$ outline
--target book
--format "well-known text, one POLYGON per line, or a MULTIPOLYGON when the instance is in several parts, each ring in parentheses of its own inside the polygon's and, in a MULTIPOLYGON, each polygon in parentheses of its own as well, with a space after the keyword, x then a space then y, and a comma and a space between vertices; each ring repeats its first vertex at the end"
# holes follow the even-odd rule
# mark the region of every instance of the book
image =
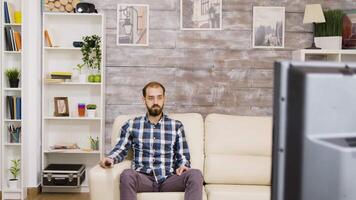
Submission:
POLYGON ((16 119, 21 119, 22 115, 21 117, 21 109, 22 111, 21 106, 21 97, 16 97, 16 119))
POLYGON ((17 49, 15 43, 14 36, 14 32, 12 28, 11 27, 9 28, 10 32, 10 38, 12 47, 12 51, 17 51, 17 49))
POLYGON ((8 6, 8 4, 5 0, 4 5, 4 16, 5 20, 4 18, 5 22, 6 23, 10 23, 10 20, 8 6))
POLYGON ((15 31, 14 33, 16 46, 18 51, 20 51, 22 49, 21 34, 19 32, 15 31))
POLYGON ((13 97, 11 96, 6 96, 7 105, 8 111, 8 115, 10 118, 11 119, 15 119, 14 116, 14 104, 13 97))
POLYGON ((48 47, 53 47, 51 39, 49 34, 47 30, 45 30, 44 33, 45 37, 45 41, 46 41, 48 47))
POLYGON ((11 44, 10 39, 11 41, 9 27, 5 27, 4 29, 5 43, 6 51, 11 51, 11 44))
POLYGON ((8 23, 15 23, 14 14, 13 5, 12 4, 8 2, 7 4, 8 4, 7 8, 8 6, 8 12, 9 20, 10 22, 8 23))

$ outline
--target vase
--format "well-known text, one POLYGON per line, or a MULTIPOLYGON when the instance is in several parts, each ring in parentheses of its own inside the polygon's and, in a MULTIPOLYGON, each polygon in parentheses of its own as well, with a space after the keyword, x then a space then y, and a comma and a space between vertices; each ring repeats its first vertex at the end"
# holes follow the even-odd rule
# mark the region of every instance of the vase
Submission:
POLYGON ((87 117, 91 118, 95 118, 96 112, 96 110, 94 109, 87 109, 87 117))
POLYGON ((314 39, 316 46, 322 49, 334 50, 338 50, 342 49, 342 37, 340 36, 334 36, 330 37, 315 37, 314 39))
POLYGON ((17 179, 9 179, 8 184, 9 189, 14 189, 18 188, 18 184, 19 180, 17 179))
POLYGON ((9 79, 9 82, 10 88, 18 88, 19 83, 19 79, 9 79))
POLYGON ((78 77, 80 83, 85 83, 87 81, 86 74, 79 74, 78 77))

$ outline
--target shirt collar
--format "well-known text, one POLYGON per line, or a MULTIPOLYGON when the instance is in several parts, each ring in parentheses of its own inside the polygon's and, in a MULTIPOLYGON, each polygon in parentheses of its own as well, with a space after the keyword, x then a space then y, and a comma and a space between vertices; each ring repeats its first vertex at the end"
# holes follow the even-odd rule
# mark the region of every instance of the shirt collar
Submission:
MULTIPOLYGON (((167 115, 163 113, 160 119, 156 125, 161 124, 163 120, 167 117, 167 115)), ((144 118, 145 122, 146 122, 153 124, 149 121, 148 117, 148 114, 147 112, 144 118)))

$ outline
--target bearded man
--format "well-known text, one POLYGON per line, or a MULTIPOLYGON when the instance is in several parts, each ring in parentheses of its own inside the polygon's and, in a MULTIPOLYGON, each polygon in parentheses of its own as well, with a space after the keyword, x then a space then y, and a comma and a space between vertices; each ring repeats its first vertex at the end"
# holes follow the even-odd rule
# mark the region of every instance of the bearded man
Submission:
POLYGON ((120 163, 127 155, 129 149, 133 149, 134 157, 132 164, 132 169, 127 169, 123 171, 120 177, 120 200, 136 200, 136 194, 139 192, 185 192, 184 200, 202 200, 203 176, 199 169, 190 169, 190 155, 188 145, 186 141, 183 124, 180 121, 169 118, 163 111, 165 100, 165 89, 163 85, 157 82, 150 82, 142 89, 143 99, 147 109, 146 115, 133 118, 129 120, 121 127, 118 142, 109 154, 109 155, 100 161, 100 165, 104 168, 110 168, 114 164, 120 163))

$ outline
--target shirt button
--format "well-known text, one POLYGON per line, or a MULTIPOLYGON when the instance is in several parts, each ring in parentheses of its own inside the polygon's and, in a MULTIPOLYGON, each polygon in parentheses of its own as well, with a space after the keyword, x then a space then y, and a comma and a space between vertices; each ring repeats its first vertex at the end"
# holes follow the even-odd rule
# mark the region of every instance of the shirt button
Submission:
POLYGON ((153 163, 155 161, 154 157, 153 159, 153 163))
POLYGON ((153 137, 154 140, 157 138, 153 137))

